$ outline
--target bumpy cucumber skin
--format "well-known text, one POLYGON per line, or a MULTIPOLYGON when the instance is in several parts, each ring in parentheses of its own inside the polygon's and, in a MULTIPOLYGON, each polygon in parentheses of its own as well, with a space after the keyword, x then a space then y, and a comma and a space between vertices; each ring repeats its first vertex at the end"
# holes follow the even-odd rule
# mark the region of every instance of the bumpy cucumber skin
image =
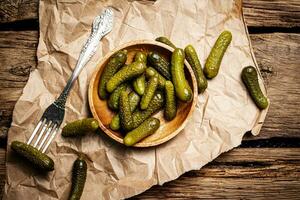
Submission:
POLYGON ((160 110, 164 106, 165 102, 164 93, 158 90, 155 94, 146 110, 138 110, 134 112, 133 113, 132 117, 133 117, 134 128, 136 128, 153 114, 160 110))
POLYGON ((162 36, 155 39, 155 40, 159 42, 163 43, 175 49, 177 47, 166 37, 162 36))
POLYGON ((207 80, 203 73, 201 65, 195 49, 192 45, 188 45, 184 50, 187 61, 188 61, 192 68, 197 81, 198 91, 198 93, 200 93, 204 92, 208 85, 207 80))
POLYGON ((257 72, 255 68, 251 66, 246 66, 242 71, 242 79, 251 97, 259 109, 263 110, 264 109, 268 107, 268 100, 264 95, 261 90, 258 80, 258 76, 257 72))
POLYGON ((142 52, 141 53, 140 51, 136 53, 135 56, 134 61, 137 62, 141 62, 146 64, 147 60, 147 56, 146 53, 142 52))
POLYGON ((177 110, 176 101, 175 92, 174 87, 171 81, 166 81, 165 88, 166 104, 164 112, 164 116, 166 120, 170 121, 176 117, 177 110))
POLYGON ((126 83, 122 83, 124 84, 119 85, 111 94, 108 101, 108 107, 113 110, 118 110, 119 108, 119 98, 121 94, 121 92, 126 90, 128 86, 128 84, 126 83))
POLYGON ((132 114, 129 101, 128 93, 125 91, 124 90, 121 94, 120 99, 119 106, 120 104, 120 111, 119 109, 120 119, 121 125, 124 131, 129 131, 133 129, 133 121, 132 114))
POLYGON ((97 130, 99 126, 99 125, 96 119, 92 118, 87 118, 85 119, 77 120, 67 124, 67 125, 63 127, 61 135, 65 137, 70 137, 83 136, 90 132, 93 132, 97 130))
MULTIPOLYGON (((129 101, 131 112, 132 112, 136 109, 139 104, 140 100, 140 96, 136 93, 133 90, 129 95, 129 101)), ((118 112, 116 115, 114 115, 110 124, 110 128, 115 131, 119 130, 121 128, 120 123, 120 116, 118 112)))
POLYGON ((114 89, 124 82, 140 75, 146 70, 146 64, 141 62, 134 62, 126 66, 122 67, 107 83, 106 86, 107 91, 111 93, 114 89))
POLYGON ((52 159, 48 156, 32 146, 18 141, 13 141, 11 144, 11 149, 12 149, 18 154, 22 157, 29 161, 36 169, 38 169, 43 172, 46 172, 54 170, 54 163, 52 159))
POLYGON ((158 119, 151 117, 145 121, 135 129, 127 133, 123 140, 124 144, 127 146, 132 146, 146 137, 152 134, 158 129, 160 125, 160 121, 158 119))
POLYGON ((157 72, 154 68, 150 67, 149 66, 146 70, 145 74, 146 74, 147 79, 151 80, 149 79, 153 76, 157 76, 158 80, 158 88, 160 89, 164 89, 166 80, 163 76, 158 73, 160 72, 157 72))
POLYGON ((140 95, 142 96, 144 94, 145 90, 145 76, 146 75, 142 74, 133 81, 133 87, 134 91, 135 91, 140 95))
POLYGON ((205 66, 203 71, 206 77, 210 79, 211 79, 217 76, 220 66, 221 62, 226 50, 228 47, 232 39, 232 35, 231 32, 227 31, 223 31, 218 38, 213 47, 206 61, 205 66))
POLYGON ((127 50, 122 50, 113 55, 112 57, 109 61, 107 65, 105 67, 102 73, 100 78, 99 85, 98 94, 101 99, 104 100, 108 98, 108 94, 106 90, 106 84, 111 77, 124 65, 127 59, 127 50))
POLYGON ((152 76, 154 77, 151 77, 147 85, 147 87, 145 91, 145 93, 142 97, 140 105, 140 107, 143 111, 144 110, 148 108, 150 102, 155 94, 155 92, 158 86, 158 80, 157 76, 152 76))
POLYGON ((150 52, 148 55, 148 60, 151 65, 152 66, 167 79, 170 80, 171 80, 170 65, 168 61, 167 61, 161 56, 157 53, 153 52, 150 52))
POLYGON ((185 102, 189 102, 191 101, 193 96, 192 91, 185 77, 184 70, 184 61, 185 57, 183 49, 177 48, 173 51, 172 55, 171 64, 172 81, 174 85, 175 89, 175 92, 178 99, 185 102))
POLYGON ((86 181, 87 171, 87 165, 85 161, 82 157, 78 157, 80 158, 77 158, 73 165, 72 176, 72 184, 69 200, 80 200, 81 196, 83 192, 84 186, 86 181))

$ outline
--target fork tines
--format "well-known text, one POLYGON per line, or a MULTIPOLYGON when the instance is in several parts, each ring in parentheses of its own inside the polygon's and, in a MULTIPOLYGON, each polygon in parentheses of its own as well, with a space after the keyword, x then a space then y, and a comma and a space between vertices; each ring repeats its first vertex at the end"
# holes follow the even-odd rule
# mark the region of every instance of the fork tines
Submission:
POLYGON ((51 142, 55 136, 59 128, 57 124, 52 122, 52 121, 45 119, 47 118, 42 118, 38 123, 33 132, 27 143, 28 144, 42 151, 43 154, 47 149, 51 142))

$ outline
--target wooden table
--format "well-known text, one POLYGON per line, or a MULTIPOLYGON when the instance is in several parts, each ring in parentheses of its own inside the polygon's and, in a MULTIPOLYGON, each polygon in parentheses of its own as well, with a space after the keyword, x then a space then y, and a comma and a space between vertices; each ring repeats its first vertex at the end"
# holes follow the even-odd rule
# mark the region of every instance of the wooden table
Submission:
MULTIPOLYGON (((300 0, 283 1, 279 0, 245 0, 243 7, 246 22, 248 26, 252 43, 257 60, 264 78, 267 85, 271 106, 264 125, 259 136, 246 135, 240 147, 222 155, 217 159, 200 170, 188 172, 176 180, 167 183, 163 186, 155 186, 146 192, 136 197, 138 199, 193 198, 222 199, 226 198, 235 199, 300 199, 300 0)), ((6 135, 11 122, 13 107, 21 94, 30 72, 36 68, 36 50, 38 42, 38 0, 1 0, 0 5, 0 126, 0 188, 3 189, 5 177, 5 159, 6 135)))

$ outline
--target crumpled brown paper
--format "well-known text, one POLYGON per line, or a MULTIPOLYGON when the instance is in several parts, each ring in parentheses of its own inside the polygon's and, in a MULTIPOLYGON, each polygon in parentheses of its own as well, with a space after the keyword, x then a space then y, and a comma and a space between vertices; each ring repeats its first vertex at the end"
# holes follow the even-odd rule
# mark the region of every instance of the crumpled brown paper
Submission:
MULTIPOLYGON (((247 93, 240 77, 242 67, 249 65, 257 66, 251 48, 246 28, 242 17, 241 0, 173 0, 143 1, 109 0, 105 1, 89 0, 76 1, 72 0, 41 0, 39 12, 40 26, 40 36, 37 54, 38 58, 38 68, 32 72, 22 95, 16 104, 13 115, 13 120, 8 139, 8 144, 14 140, 27 141, 44 110, 61 92, 76 63, 80 51, 90 32, 92 21, 106 6, 113 6, 115 14, 115 21, 113 31, 103 38, 96 54, 81 73, 79 79, 75 84, 67 103, 67 109, 64 123, 89 115, 87 95, 87 90, 90 77, 97 64, 106 53, 123 43, 139 39, 153 39, 158 36, 166 35, 178 46, 183 47, 190 43, 194 45, 198 52, 201 63, 204 64, 207 57, 218 35, 225 29, 230 30, 233 35, 233 39, 223 59, 219 74, 215 79, 209 81, 208 88, 205 93, 199 96, 198 103, 192 118, 185 129, 177 137, 166 143, 155 148, 137 149, 127 148, 102 135, 92 135, 79 139, 65 139, 58 135, 51 145, 48 154, 55 162, 55 170, 46 176, 39 175, 36 171, 12 156, 8 145, 7 168, 7 178, 4 199, 67 199, 71 184, 71 170, 73 162, 76 158, 76 152, 84 152, 88 158, 88 175, 82 199, 121 199, 135 195, 144 191, 156 184, 160 184, 175 179, 187 171, 200 168, 221 154, 239 145, 245 132, 251 130, 254 134, 258 134, 264 120, 266 111, 261 112, 257 109, 247 93)), ((261 76, 260 78, 261 85, 265 93, 261 76)))

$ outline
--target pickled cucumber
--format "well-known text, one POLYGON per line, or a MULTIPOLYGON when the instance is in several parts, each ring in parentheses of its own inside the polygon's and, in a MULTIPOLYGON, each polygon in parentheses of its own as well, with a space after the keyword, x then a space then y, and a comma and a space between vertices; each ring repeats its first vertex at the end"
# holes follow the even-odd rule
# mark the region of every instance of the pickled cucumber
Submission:
POLYGON ((145 76, 146 75, 142 74, 133 81, 133 87, 134 91, 135 91, 140 95, 142 96, 144 94, 146 86, 145 81, 145 76))
POLYGON ((105 67, 102 73, 100 78, 99 85, 98 93, 100 98, 103 99, 103 100, 108 98, 108 94, 106 90, 106 84, 109 79, 125 64, 127 57, 127 50, 121 50, 112 56, 108 63, 105 67))
POLYGON ((111 94, 108 101, 108 105, 110 109, 114 110, 118 110, 119 108, 119 98, 121 94, 121 92, 126 90, 129 85, 126 83, 122 83, 124 84, 119 85, 111 94))
POLYGON ((162 57, 162 56, 157 53, 153 52, 150 52, 148 55, 148 60, 151 65, 152 66, 167 79, 170 80, 171 80, 170 66, 169 62, 162 57))
POLYGON ((171 81, 166 81, 165 88, 166 104, 164 112, 164 116, 166 120, 170 121, 176 117, 177 109, 176 103, 176 99, 175 94, 174 87, 171 81))
POLYGON ((162 36, 155 39, 155 40, 159 42, 163 43, 175 49, 177 47, 166 37, 162 36))
POLYGON ((218 38, 213 47, 206 61, 205 66, 203 71, 206 77, 210 79, 215 78, 213 77, 217 76, 220 66, 221 62, 226 50, 228 47, 232 39, 232 35, 231 32, 227 31, 223 31, 218 38))
POLYGON ((135 129, 127 133, 123 140, 124 144, 127 146, 132 146, 146 137, 152 134, 158 129, 160 125, 160 121, 158 119, 151 117, 145 121, 135 129))
POLYGON ((126 66, 123 67, 107 82, 106 87, 107 91, 111 93, 117 87, 121 84, 131 79, 140 75, 146 70, 146 66, 145 63, 139 62, 134 62, 126 66))
POLYGON ((195 76, 197 83, 198 89, 198 93, 200 93, 204 92, 207 87, 207 80, 203 73, 201 65, 196 51, 192 45, 188 45, 184 50, 185 51, 185 55, 187 60, 191 66, 195 76))
POLYGON ((158 86, 158 80, 157 76, 152 76, 154 77, 151 77, 147 85, 147 89, 146 87, 145 93, 142 97, 140 105, 140 107, 143 111, 144 110, 148 108, 149 104, 153 97, 158 86))
POLYGON ((83 136, 90 132, 93 132, 97 130, 99 126, 99 125, 96 119, 92 118, 87 118, 85 119, 77 120, 67 124, 67 125, 63 127, 61 135, 65 137, 70 137, 83 136))
POLYGON ((36 148, 30 145, 26 144, 22 142, 17 141, 13 141, 11 144, 11 149, 13 150, 19 155, 31 163, 33 167, 42 171, 42 172, 46 172, 54 170, 54 163, 52 159, 48 156, 40 151, 36 148))
POLYGON ((135 54, 134 62, 141 62, 146 64, 147 60, 147 56, 146 53, 140 51, 135 54))
POLYGON ((119 102, 120 110, 119 108, 120 118, 121 125, 124 131, 129 131, 133 129, 133 121, 132 114, 129 102, 128 92, 124 91, 121 94, 119 102))
POLYGON ((138 126, 152 115, 158 111, 163 108, 165 101, 163 92, 157 90, 148 107, 146 110, 137 110, 132 114, 133 120, 134 125, 132 126, 135 128, 138 126))
POLYGON ((184 61, 185 57, 184 52, 182 49, 178 48, 176 48, 172 54, 171 65, 172 81, 174 85, 177 98, 182 101, 187 102, 191 101, 193 96, 192 91, 185 77, 184 70, 184 61))
MULTIPOLYGON (((133 90, 129 95, 128 97, 129 99, 130 109, 132 113, 135 109, 136 109, 139 104, 140 100, 140 96, 136 93, 133 90)), ((110 128, 115 131, 119 130, 120 128, 120 116, 118 112, 112 119, 111 123, 110 124, 110 128)))
POLYGON ((87 165, 84 159, 81 156, 77 158, 73 165, 72 174, 72 182, 71 191, 69 196, 69 200, 80 200, 81 196, 83 192, 84 186, 86 181, 87 171, 87 165))
POLYGON ((160 89, 164 89, 166 80, 163 76, 158 73, 154 68, 150 67, 149 66, 146 70, 145 74, 146 74, 147 79, 149 79, 153 76, 157 76, 158 80, 158 88, 160 89))
POLYGON ((249 67, 245 67, 242 71, 242 79, 251 97, 259 109, 264 109, 268 107, 268 100, 264 95, 261 90, 258 80, 258 76, 257 72, 255 68, 251 66, 247 66, 249 67))

